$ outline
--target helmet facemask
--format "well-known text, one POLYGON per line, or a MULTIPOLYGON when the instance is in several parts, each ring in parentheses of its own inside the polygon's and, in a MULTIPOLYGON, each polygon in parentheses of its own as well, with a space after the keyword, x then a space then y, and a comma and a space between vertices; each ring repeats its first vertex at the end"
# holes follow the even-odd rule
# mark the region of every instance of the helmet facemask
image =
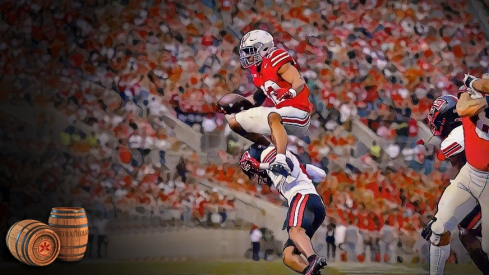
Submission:
POLYGON ((448 119, 444 118, 441 120, 436 120, 436 117, 432 119, 429 118, 430 122, 429 123, 430 129, 433 135, 436 136, 445 137, 455 128, 461 125, 461 118, 456 118, 451 121, 450 120, 447 124, 447 120, 448 119))
POLYGON ((248 68, 253 65, 257 65, 260 64, 263 58, 260 52, 263 48, 263 44, 261 43, 256 43, 251 46, 244 47, 240 48, 240 61, 242 65, 244 68, 248 68), (253 61, 251 62, 249 61, 249 57, 250 57, 253 56, 253 61))
POLYGON ((445 118, 441 121, 434 122, 436 121, 434 121, 430 123, 430 129, 431 131, 434 136, 442 136, 443 128, 443 127, 445 123, 446 119, 445 118))
POLYGON ((272 185, 272 181, 268 175, 266 171, 262 170, 259 170, 255 172, 258 177, 257 181, 259 185, 263 185, 264 184, 270 187, 272 185))
POLYGON ((267 173, 265 170, 262 170, 251 168, 250 164, 245 166, 241 165, 241 170, 246 174, 251 181, 252 181, 256 178, 257 179, 257 183, 261 185, 264 184, 271 186, 272 182, 267 173))

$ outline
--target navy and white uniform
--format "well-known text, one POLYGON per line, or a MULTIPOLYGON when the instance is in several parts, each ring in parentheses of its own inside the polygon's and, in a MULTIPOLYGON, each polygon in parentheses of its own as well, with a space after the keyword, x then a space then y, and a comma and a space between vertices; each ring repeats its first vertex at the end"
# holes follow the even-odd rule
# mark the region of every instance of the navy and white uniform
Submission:
MULTIPOLYGON (((307 235, 311 238, 319 227, 324 221, 326 214, 325 206, 321 198, 318 194, 310 176, 308 174, 304 165, 302 165, 296 155, 287 150, 286 152, 287 162, 291 170, 290 176, 295 178, 292 182, 288 183, 285 177, 276 174, 269 170, 266 171, 272 181, 274 186, 287 201, 289 208, 284 224, 284 229, 290 230, 291 227, 301 227, 305 229, 307 235)), ((263 163, 272 163, 276 155, 276 148, 272 146, 264 150, 261 154, 260 161, 263 163)), ((294 245, 290 239, 286 242, 285 247, 294 245)))
MULTIPOLYGON (((448 208, 440 208, 435 216, 439 220, 441 220, 449 231, 453 230, 459 221, 461 227, 468 230, 477 228, 480 224, 480 219, 481 215, 480 210, 480 205, 474 200, 474 204, 467 203, 463 196, 455 195, 460 192, 459 189, 464 189, 463 186, 453 182, 444 190, 441 201, 446 197, 452 198, 448 204, 455 205, 457 207, 453 207, 453 211, 444 210, 448 208), (459 213, 465 215, 462 213, 468 213, 465 217, 455 215, 456 220, 452 219, 453 215, 459 213), (462 209, 464 211, 457 211, 462 209)), ((465 150, 464 131, 462 125, 453 129, 449 134, 442 142, 440 148, 441 152, 447 159, 454 157, 463 156, 465 150)), ((468 173, 467 169, 462 168, 457 177, 462 177, 468 173)))
MULTIPOLYGON (((444 191, 438 205, 438 210, 435 216, 437 220, 432 226, 432 231, 437 234, 441 235, 445 230, 450 231, 454 230, 458 223, 460 230, 480 230, 481 221, 481 208, 476 199, 471 196, 465 185, 469 183, 467 164, 460 169, 456 177, 444 191)), ((442 142, 439 149, 445 158, 463 157, 465 161, 465 143, 464 130, 462 124, 452 130, 446 138, 442 142)), ((450 246, 443 247, 431 245, 430 252, 430 274, 435 275, 443 274, 446 260, 450 254, 450 246)))

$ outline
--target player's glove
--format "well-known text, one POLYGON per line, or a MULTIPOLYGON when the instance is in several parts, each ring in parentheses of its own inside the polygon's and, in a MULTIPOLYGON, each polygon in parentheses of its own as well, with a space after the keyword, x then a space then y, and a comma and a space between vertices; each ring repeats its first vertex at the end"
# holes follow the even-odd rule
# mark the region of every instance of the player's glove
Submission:
POLYGON ((470 94, 471 99, 479 99, 485 97, 480 92, 473 90, 475 89, 468 88, 466 92, 470 94))
POLYGON ((483 98, 483 95, 480 93, 471 88, 469 88, 465 84, 459 88, 457 97, 460 99, 460 94, 466 92, 470 94, 471 99, 476 99, 483 98))
POLYGON ((276 95, 277 100, 281 101, 282 100, 286 99, 290 99, 296 96, 297 94, 297 92, 293 89, 291 89, 281 88, 274 91, 276 95))
POLYGON ((240 160, 240 164, 241 168, 245 171, 248 171, 253 168, 254 169, 259 169, 260 165, 260 162, 254 158, 247 152, 245 152, 240 160))
POLYGON ((476 77, 469 74, 465 74, 464 80, 463 81, 466 87, 471 88, 469 89, 475 90, 473 86, 473 83, 477 80, 479 80, 480 79, 476 77))
POLYGON ((436 217, 433 217, 423 229, 421 233, 422 238, 428 241, 430 241, 431 235, 432 235, 432 231, 431 227, 433 223, 437 220, 436 217))

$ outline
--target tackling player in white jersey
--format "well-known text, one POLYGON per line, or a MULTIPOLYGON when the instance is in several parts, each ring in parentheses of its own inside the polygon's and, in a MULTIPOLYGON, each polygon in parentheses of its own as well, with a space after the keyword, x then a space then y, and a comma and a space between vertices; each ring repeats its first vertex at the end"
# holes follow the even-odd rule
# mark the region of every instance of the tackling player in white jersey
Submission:
POLYGON ((273 185, 287 201, 289 206, 289 210, 283 228, 288 230, 289 238, 284 245, 283 260, 286 265, 293 270, 302 274, 320 274, 320 270, 326 265, 326 259, 316 254, 311 243, 311 239, 316 231, 323 222, 325 218, 326 214, 325 206, 314 185, 310 173, 324 177, 325 175, 324 171, 316 167, 302 165, 296 155, 287 150, 286 153, 286 162, 291 172, 290 176, 295 180, 289 181, 287 177, 274 172, 269 169, 277 154, 276 148, 272 146, 268 147, 262 145, 254 144, 240 157, 240 167, 245 174, 252 180, 257 177, 259 184, 273 185), (306 257, 307 261, 302 258, 301 255, 306 257))

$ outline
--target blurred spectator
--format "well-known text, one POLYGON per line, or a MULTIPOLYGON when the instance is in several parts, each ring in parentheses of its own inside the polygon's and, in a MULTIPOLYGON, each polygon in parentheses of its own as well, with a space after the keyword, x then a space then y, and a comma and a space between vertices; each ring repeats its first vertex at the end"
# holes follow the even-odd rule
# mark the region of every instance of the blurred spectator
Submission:
POLYGON ((186 182, 187 178, 186 174, 188 172, 185 160, 183 157, 181 157, 179 162, 176 167, 176 172, 173 177, 173 181, 175 181, 179 176, 183 182, 186 182))
POLYGON ((253 223, 250 232, 250 237, 252 244, 253 257, 252 257, 254 261, 259 261, 260 243, 261 238, 262 240, 262 233, 258 227, 254 224, 253 223))
POLYGON ((379 162, 381 155, 381 148, 377 143, 376 141, 373 141, 372 146, 370 148, 370 153, 372 157, 375 161, 379 162))
POLYGON ((96 228, 97 234, 97 254, 98 258, 108 258, 108 251, 109 239, 107 231, 108 227, 109 220, 103 216, 105 215, 100 211, 96 211, 93 223, 96 228), (103 247, 105 252, 103 257, 101 252, 103 247))
POLYGON ((397 251, 398 239, 396 231, 394 227, 390 225, 390 221, 386 220, 383 226, 379 232, 379 241, 381 260, 385 262, 395 263, 397 259, 397 251))
POLYGON ((152 96, 147 104, 147 106, 149 110, 149 116, 153 116, 160 117, 164 114, 168 113, 168 109, 160 102, 156 96, 152 96))
POLYGON ((99 143, 99 142, 96 136, 94 131, 93 130, 89 136, 87 136, 87 140, 88 144, 91 148, 95 148, 98 147, 99 143))
POLYGON ((389 144, 385 151, 387 154, 391 159, 395 159, 399 154, 400 153, 400 149, 398 145, 396 144, 389 144))
POLYGON ((86 210, 86 212, 88 223, 88 239, 87 246, 86 250, 85 257, 92 258, 92 253, 94 240, 94 236, 95 236, 97 232, 97 228, 94 223, 94 218, 91 210, 86 210))
POLYGON ((213 116, 210 114, 203 118, 202 126, 204 131, 204 133, 209 133, 214 131, 217 127, 214 116, 213 116))
POLYGON ((329 223, 327 226, 326 240, 327 246, 327 259, 329 262, 330 258, 330 249, 331 251, 331 255, 333 259, 336 259, 336 252, 335 235, 335 231, 336 225, 333 223, 329 223))
POLYGON ((166 152, 164 150, 160 150, 159 152, 159 156, 160 160, 159 161, 162 167, 166 170, 168 170, 168 168, 166 166, 166 162, 165 158, 166 152))
POLYGON ((346 229, 345 234, 345 239, 343 244, 341 244, 341 248, 346 252, 348 261, 357 261, 357 252, 356 254, 357 246, 358 242, 359 232, 358 228, 356 224, 357 220, 349 220, 349 225, 346 229))

